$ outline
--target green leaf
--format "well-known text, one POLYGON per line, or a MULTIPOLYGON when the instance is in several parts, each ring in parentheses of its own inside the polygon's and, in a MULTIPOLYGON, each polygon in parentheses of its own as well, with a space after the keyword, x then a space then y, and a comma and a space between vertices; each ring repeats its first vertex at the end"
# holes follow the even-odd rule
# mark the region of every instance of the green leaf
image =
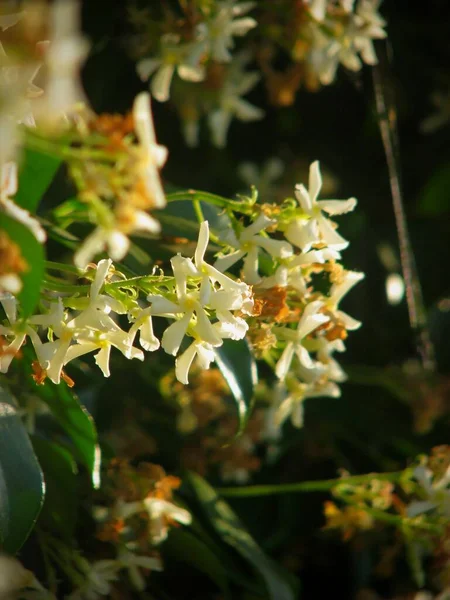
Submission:
POLYGON ((294 600, 296 596, 292 587, 287 579, 288 575, 283 573, 279 567, 262 550, 248 532, 240 520, 227 503, 218 496, 213 488, 202 478, 197 474, 189 473, 188 480, 196 495, 206 516, 223 541, 233 547, 245 560, 249 562, 263 580, 270 599, 277 600, 294 600))
POLYGON ((253 409, 254 388, 258 380, 257 368, 256 363, 245 340, 237 340, 239 341, 225 339, 223 345, 215 349, 215 359, 217 364, 229 387, 237 405, 239 422, 239 429, 237 435, 243 432, 253 409))
POLYGON ((227 580, 227 573, 224 566, 220 560, 205 543, 189 531, 180 529, 172 529, 168 538, 164 543, 162 547, 163 554, 167 554, 178 561, 186 563, 207 575, 221 590, 225 598, 231 598, 227 580))
POLYGON ((25 429, 13 405, 10 395, 4 390, 0 388, 0 545, 3 550, 14 555, 20 548, 28 536, 40 512, 44 497, 45 486, 41 469, 25 429))
POLYGON ((57 385, 47 381, 42 385, 35 387, 36 392, 49 407, 57 420, 73 442, 76 458, 88 468, 94 487, 98 487, 100 483, 100 451, 95 424, 91 416, 75 395, 63 381, 57 385))
POLYGON ((25 149, 20 167, 18 191, 14 199, 18 205, 33 213, 35 213, 41 199, 53 180, 58 169, 61 164, 61 159, 46 154, 42 154, 33 150, 25 149))
POLYGON ((54 532, 58 535, 64 535, 68 540, 72 538, 76 522, 77 508, 77 486, 76 478, 77 470, 76 465, 69 451, 59 445, 39 437, 32 437, 33 446, 45 476, 46 492, 45 500, 39 521, 47 529, 54 532))
POLYGON ((27 264, 27 270, 20 274, 22 282, 22 287, 21 291, 18 295, 22 312, 22 316, 27 317, 32 313, 40 298, 40 292, 41 284, 44 274, 45 255, 43 246, 39 243, 29 229, 23 224, 0 212, 0 230, 4 230, 12 241, 20 247, 23 258, 27 264))

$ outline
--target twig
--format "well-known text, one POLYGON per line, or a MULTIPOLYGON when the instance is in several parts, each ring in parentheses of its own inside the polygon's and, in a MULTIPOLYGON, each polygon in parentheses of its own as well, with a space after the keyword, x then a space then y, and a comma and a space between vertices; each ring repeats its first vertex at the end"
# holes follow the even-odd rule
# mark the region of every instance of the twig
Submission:
POLYGON ((403 201, 402 187, 401 183, 396 111, 394 103, 387 100, 385 92, 385 81, 389 59, 386 44, 379 64, 373 68, 374 88, 378 120, 387 163, 397 232, 398 236, 402 271, 406 288, 406 295, 410 324, 416 338, 417 347, 424 367, 429 372, 435 371, 435 364, 434 349, 430 337, 420 281, 410 240, 408 228, 403 201))

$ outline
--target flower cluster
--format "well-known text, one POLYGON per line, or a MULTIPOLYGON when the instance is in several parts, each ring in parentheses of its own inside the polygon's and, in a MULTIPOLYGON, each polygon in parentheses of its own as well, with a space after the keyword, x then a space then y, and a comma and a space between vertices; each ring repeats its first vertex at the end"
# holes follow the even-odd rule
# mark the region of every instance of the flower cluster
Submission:
POLYGON ((64 119, 77 103, 85 99, 78 76, 80 65, 87 55, 88 44, 78 31, 78 3, 74 0, 54 2, 48 9, 42 2, 24 2, 20 12, 14 12, 15 3, 5 3, 5 10, 0 16, 0 122, 2 134, 0 142, 0 166, 5 162, 15 158, 17 145, 20 140, 21 132, 18 126, 23 125, 29 127, 44 126, 53 129, 64 125, 64 119), (11 28, 13 32, 3 44, 1 34, 11 28), (34 81, 38 75, 43 82, 44 90, 37 86, 34 81))
POLYGON ((143 39, 137 41, 139 54, 146 54, 150 51, 153 55, 137 60, 137 72, 145 82, 151 77, 150 88, 153 97, 162 103, 171 98, 177 107, 182 121, 186 143, 190 146, 196 146, 198 142, 200 118, 206 114, 211 132, 212 142, 219 147, 225 146, 227 131, 232 118, 248 121, 260 119, 263 115, 263 111, 242 98, 254 87, 259 78, 258 72, 245 72, 245 67, 251 57, 248 51, 233 56, 234 38, 244 36, 257 25, 255 19, 247 15, 257 3, 232 0, 224 0, 219 2, 184 8, 184 18, 169 18, 167 23, 161 23, 161 34, 156 48, 147 38, 150 34, 150 15, 132 14, 132 18, 143 39))
POLYGON ((363 63, 374 65, 377 61, 373 40, 385 38, 386 34, 384 28, 386 23, 378 11, 380 0, 341 0, 328 2, 327 0, 308 0, 307 9, 310 18, 302 34, 305 43, 297 46, 300 59, 305 61, 312 74, 316 76, 322 85, 328 85, 334 81, 338 67, 341 64, 351 71, 359 71, 363 63))
POLYGON ((256 355, 273 365, 278 382, 275 392, 276 400, 270 420, 280 426, 290 414, 294 425, 302 426, 303 400, 308 397, 341 395, 337 383, 345 381, 345 375, 333 356, 334 352, 343 352, 347 331, 358 329, 360 323, 341 310, 339 304, 348 291, 364 277, 363 273, 347 271, 337 263, 341 251, 349 244, 336 230, 336 225, 325 215, 337 215, 353 210, 357 200, 317 200, 322 186, 319 163, 315 161, 310 168, 309 189, 300 184, 296 188, 296 199, 289 199, 281 206, 263 205, 261 212, 247 228, 238 223, 234 231, 229 231, 222 237, 229 247, 214 263, 218 269, 225 270, 242 261, 242 279, 253 286, 255 305, 249 328, 248 337, 256 355), (326 274, 330 283, 328 294, 324 295, 314 289, 313 276, 321 273, 326 274), (263 275, 261 265, 267 264, 267 258, 271 258, 270 273, 263 275), (280 232, 285 238, 271 237, 268 233, 280 232))
POLYGON ((160 466, 148 463, 142 463, 137 467, 133 467, 124 460, 115 459, 110 463, 101 495, 103 499, 101 504, 94 507, 94 515, 98 524, 96 537, 101 541, 114 546, 117 558, 109 561, 110 572, 114 574, 116 579, 119 571, 126 569, 134 589, 143 591, 146 585, 143 573, 162 570, 162 560, 155 548, 167 538, 170 529, 177 523, 187 525, 191 524, 191 516, 189 512, 173 503, 173 491, 181 485, 181 481, 175 477, 166 475, 160 466))
POLYGON ((167 353, 176 356, 176 376, 183 383, 187 383, 189 369, 195 357, 203 368, 208 368, 214 358, 214 349, 222 345, 224 339, 241 339, 245 336, 248 326, 243 316, 252 313, 253 301, 250 287, 245 283, 234 280, 206 262, 204 257, 209 239, 208 224, 205 220, 201 226, 194 260, 178 255, 171 259, 173 277, 149 277, 154 292, 147 296, 148 305, 143 307, 135 299, 125 303, 114 296, 114 287, 120 287, 121 278, 116 274, 117 282, 107 282, 115 277, 111 259, 98 262, 88 296, 82 297, 50 300, 47 311, 33 316, 25 322, 17 317, 17 301, 14 296, 5 294, 0 298, 7 320, 0 328, 3 341, 3 351, 0 360, 0 371, 5 373, 27 337, 31 340, 37 356, 35 379, 39 383, 47 378, 58 384, 62 377, 67 379, 63 369, 71 361, 91 352, 96 352, 95 361, 106 377, 110 375, 109 364, 111 348, 117 348, 126 358, 144 360, 144 352, 133 345, 137 333, 142 348, 150 352, 159 349, 160 342, 153 333, 152 317, 159 316, 173 320, 162 335, 161 346, 167 353), (113 314, 120 315, 126 314, 133 323, 128 331, 124 331, 113 318, 113 314), (186 335, 192 338, 192 343, 180 354, 180 348, 186 335))
POLYGON ((164 208, 166 202, 158 172, 167 159, 167 149, 157 143, 153 123, 149 94, 143 92, 138 95, 134 102, 132 114, 124 117, 120 115, 78 115, 76 127, 80 133, 80 142, 86 146, 86 155, 72 157, 69 161, 70 173, 78 189, 78 198, 88 206, 90 218, 97 226, 74 255, 76 265, 83 268, 99 253, 106 249, 112 260, 121 260, 127 253, 130 245, 129 234, 135 232, 147 232, 154 235, 160 232, 160 223, 147 211, 164 208))

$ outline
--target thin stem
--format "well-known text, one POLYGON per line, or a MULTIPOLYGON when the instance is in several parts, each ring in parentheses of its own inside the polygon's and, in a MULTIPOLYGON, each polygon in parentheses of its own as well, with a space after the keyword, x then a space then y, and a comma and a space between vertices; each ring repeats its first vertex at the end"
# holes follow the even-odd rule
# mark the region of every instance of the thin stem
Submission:
MULTIPOLYGON (((434 351, 427 325, 427 318, 420 281, 410 240, 404 206, 400 174, 400 167, 398 141, 396 126, 397 119, 395 107, 393 102, 387 102, 381 66, 377 65, 373 70, 375 96, 379 125, 387 163, 397 231, 398 236, 402 271, 405 282, 407 303, 410 323, 417 340, 418 349, 424 368, 430 371, 435 370, 435 364, 434 351)), ((386 51, 382 62, 387 70, 388 60, 386 51)))
POLYGON ((48 270, 53 270, 63 272, 73 273, 74 274, 81 275, 84 273, 83 270, 76 267, 68 264, 51 261, 45 261, 45 265, 48 270))
POLYGON ((114 163, 120 158, 119 154, 88 147, 83 147, 77 148, 64 145, 41 138, 27 130, 27 134, 24 139, 24 146, 28 149, 60 158, 64 160, 68 159, 83 160, 94 160, 105 161, 110 163, 114 163))
POLYGON ((373 473, 342 478, 326 480, 309 481, 296 483, 268 485, 259 485, 240 487, 226 487, 217 489, 218 494, 228 497, 248 497, 277 495, 289 493, 303 493, 327 491, 340 484, 357 484, 364 483, 373 479, 382 479, 388 481, 396 481, 403 472, 393 472, 391 473, 373 473))

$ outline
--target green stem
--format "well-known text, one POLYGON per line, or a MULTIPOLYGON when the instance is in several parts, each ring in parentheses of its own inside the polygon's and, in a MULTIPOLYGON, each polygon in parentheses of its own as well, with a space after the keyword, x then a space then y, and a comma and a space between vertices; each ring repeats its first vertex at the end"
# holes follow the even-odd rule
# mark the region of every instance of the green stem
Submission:
POLYGON ((192 201, 190 202, 198 201, 198 202, 202 201, 209 204, 223 208, 229 208, 243 214, 250 214, 254 211, 251 205, 240 201, 234 201, 208 192, 193 190, 186 190, 184 191, 176 192, 166 195, 167 202, 178 201, 192 201))
POLYGON ((342 478, 326 480, 309 481, 296 483, 265 485, 259 485, 240 487, 226 487, 217 489, 218 494, 228 497, 248 497, 277 495, 289 493, 303 493, 327 491, 340 484, 352 484, 357 485, 375 479, 382 479, 388 481, 397 481, 403 472, 393 472, 391 473, 373 473, 342 478))
POLYGON ((52 270, 63 272, 73 273, 74 274, 81 275, 84 273, 83 270, 76 267, 68 264, 51 261, 45 261, 45 265, 47 269, 52 270))
POLYGON ((80 160, 84 161, 91 160, 105 161, 109 163, 114 163, 122 157, 116 153, 112 153, 88 147, 75 148, 70 146, 66 146, 46 139, 41 138, 27 130, 26 131, 24 146, 28 149, 60 158, 63 160, 80 160))

